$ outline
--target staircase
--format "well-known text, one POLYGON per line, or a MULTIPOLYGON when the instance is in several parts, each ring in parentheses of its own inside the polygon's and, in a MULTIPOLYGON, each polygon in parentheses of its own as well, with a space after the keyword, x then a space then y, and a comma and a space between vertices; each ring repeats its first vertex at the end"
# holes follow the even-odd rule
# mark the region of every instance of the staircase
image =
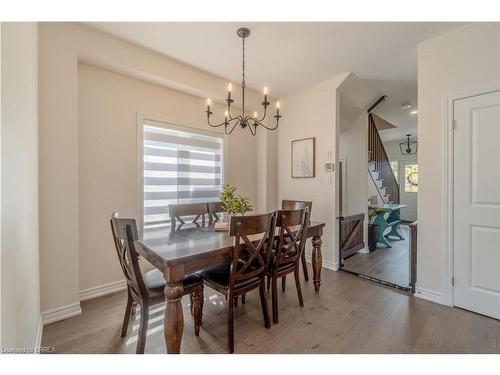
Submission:
POLYGON ((395 177, 385 150, 374 121, 372 115, 369 113, 368 140, 368 153, 369 157, 368 166, 368 170, 374 183, 377 188, 384 203, 394 203, 396 204, 400 202, 399 189, 399 185, 395 177))

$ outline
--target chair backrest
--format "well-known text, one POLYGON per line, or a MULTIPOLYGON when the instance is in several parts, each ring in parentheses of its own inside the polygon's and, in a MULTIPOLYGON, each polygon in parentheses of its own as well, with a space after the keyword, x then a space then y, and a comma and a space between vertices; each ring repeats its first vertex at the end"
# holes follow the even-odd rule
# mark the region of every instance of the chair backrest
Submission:
POLYGON ((212 224, 213 222, 217 222, 220 221, 220 217, 216 214, 226 212, 226 209, 225 209, 220 201, 216 202, 208 202, 209 223, 212 224))
POLYGON ((298 261, 304 249, 308 231, 310 214, 308 208, 298 210, 279 210, 276 214, 276 226, 278 229, 278 238, 275 244, 275 249, 276 255, 274 258, 275 266, 298 261))
POLYGON ((233 256, 231 261, 230 278, 229 288, 232 288, 236 282, 244 281, 256 277, 262 276, 266 273, 271 255, 276 223, 275 213, 260 215, 238 216, 231 217, 229 235, 235 237, 233 256))
POLYGON ((176 229, 176 221, 180 222, 180 226, 186 224, 182 217, 189 216, 195 216, 191 223, 197 224, 197 222, 201 216, 202 225, 205 225, 205 214, 208 214, 208 206, 206 202, 202 203, 173 204, 169 205, 169 214, 171 221, 171 230, 173 233, 176 229))
POLYGON ((138 239, 137 227, 134 219, 119 218, 117 212, 113 213, 110 221, 113 238, 120 265, 124 274, 129 290, 136 301, 147 301, 149 295, 143 279, 139 264, 139 255, 136 250, 134 242, 138 239))
POLYGON ((308 201, 287 200, 285 199, 283 200, 282 201, 282 210, 298 210, 306 208, 308 208, 310 214, 311 212, 312 206, 312 202, 308 201))

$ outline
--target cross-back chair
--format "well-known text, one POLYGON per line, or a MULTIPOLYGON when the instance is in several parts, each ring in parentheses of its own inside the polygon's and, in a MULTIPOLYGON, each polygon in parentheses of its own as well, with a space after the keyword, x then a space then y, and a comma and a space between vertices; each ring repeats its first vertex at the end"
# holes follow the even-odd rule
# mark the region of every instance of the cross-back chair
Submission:
POLYGON ((266 297, 265 280, 271 254, 275 228, 275 217, 273 212, 265 215, 233 216, 230 223, 229 235, 234 237, 234 248, 230 263, 214 267, 200 273, 205 285, 214 289, 227 297, 228 314, 227 318, 228 348, 229 353, 234 353, 234 299, 255 289, 259 288, 261 305, 265 327, 270 328, 270 320, 266 297))
MULTIPOLYGON (((289 200, 284 199, 282 202, 282 210, 298 210, 307 208, 311 214, 312 205, 312 201, 289 200)), ((308 273, 307 264, 305 256, 305 250, 301 256, 302 265, 305 281, 309 281, 308 273)), ((282 277, 282 290, 285 290, 286 282, 286 277, 282 277)))
MULTIPOLYGON (((127 283, 127 303, 121 333, 121 337, 127 336, 130 318, 134 305, 140 305, 140 321, 136 351, 137 354, 144 354, 149 316, 149 307, 165 301, 164 292, 165 280, 161 272, 155 269, 142 274, 139 263, 139 257, 134 242, 139 238, 135 219, 119 218, 116 212, 112 215, 110 222, 114 242, 120 265, 127 283)), ((203 296, 203 284, 200 277, 192 273, 183 280, 184 295, 189 294, 191 299, 191 311, 194 317, 195 335, 198 336, 202 318, 203 296)))
POLYGON ((299 278, 300 262, 307 236, 307 232, 309 225, 309 212, 307 208, 299 210, 279 210, 276 215, 276 226, 278 229, 278 237, 273 246, 273 255, 270 262, 268 270, 268 286, 271 278, 272 290, 272 300, 273 322, 278 324, 278 304, 277 281, 279 277, 283 277, 293 272, 300 306, 303 307, 303 300, 299 278))
POLYGON ((226 210, 223 206, 221 202, 209 202, 208 204, 209 224, 212 224, 221 220, 220 216, 218 214, 226 212, 226 210))
POLYGON ((171 222, 171 231, 172 233, 181 228, 186 223, 182 217, 191 216, 195 216, 190 223, 198 225, 198 221, 201 217, 202 226, 206 225, 205 224, 205 214, 208 214, 208 206, 206 202, 202 203, 195 203, 173 204, 169 205, 169 214, 171 222), (180 223, 179 227, 177 228, 176 222, 180 223))

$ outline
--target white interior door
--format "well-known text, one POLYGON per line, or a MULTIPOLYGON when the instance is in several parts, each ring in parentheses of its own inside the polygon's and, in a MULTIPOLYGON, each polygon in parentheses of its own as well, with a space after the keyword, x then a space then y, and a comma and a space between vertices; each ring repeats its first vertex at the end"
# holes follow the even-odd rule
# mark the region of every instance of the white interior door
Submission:
POLYGON ((500 319, 500 91, 497 91, 454 101, 454 112, 455 127, 454 136, 454 305, 489 316, 500 319))

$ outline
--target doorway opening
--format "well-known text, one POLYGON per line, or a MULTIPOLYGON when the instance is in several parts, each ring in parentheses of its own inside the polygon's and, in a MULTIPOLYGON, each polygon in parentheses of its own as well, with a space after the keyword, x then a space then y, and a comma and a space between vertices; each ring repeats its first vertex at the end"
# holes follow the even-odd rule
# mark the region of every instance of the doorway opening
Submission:
MULTIPOLYGON (((415 106, 409 103, 402 106, 395 100, 390 100, 385 96, 381 96, 367 111, 364 124, 359 126, 358 137, 363 131, 365 146, 360 150, 365 150, 363 175, 365 187, 365 196, 355 193, 352 176, 361 172, 352 168, 361 168, 349 162, 352 157, 352 129, 341 128, 339 136, 340 163, 339 170, 339 268, 358 277, 407 292, 414 292, 416 281, 416 252, 418 177, 418 142, 415 106), (365 207, 361 212, 352 212, 352 198, 364 203, 365 207)), ((362 144, 357 144, 358 150, 362 144)))

